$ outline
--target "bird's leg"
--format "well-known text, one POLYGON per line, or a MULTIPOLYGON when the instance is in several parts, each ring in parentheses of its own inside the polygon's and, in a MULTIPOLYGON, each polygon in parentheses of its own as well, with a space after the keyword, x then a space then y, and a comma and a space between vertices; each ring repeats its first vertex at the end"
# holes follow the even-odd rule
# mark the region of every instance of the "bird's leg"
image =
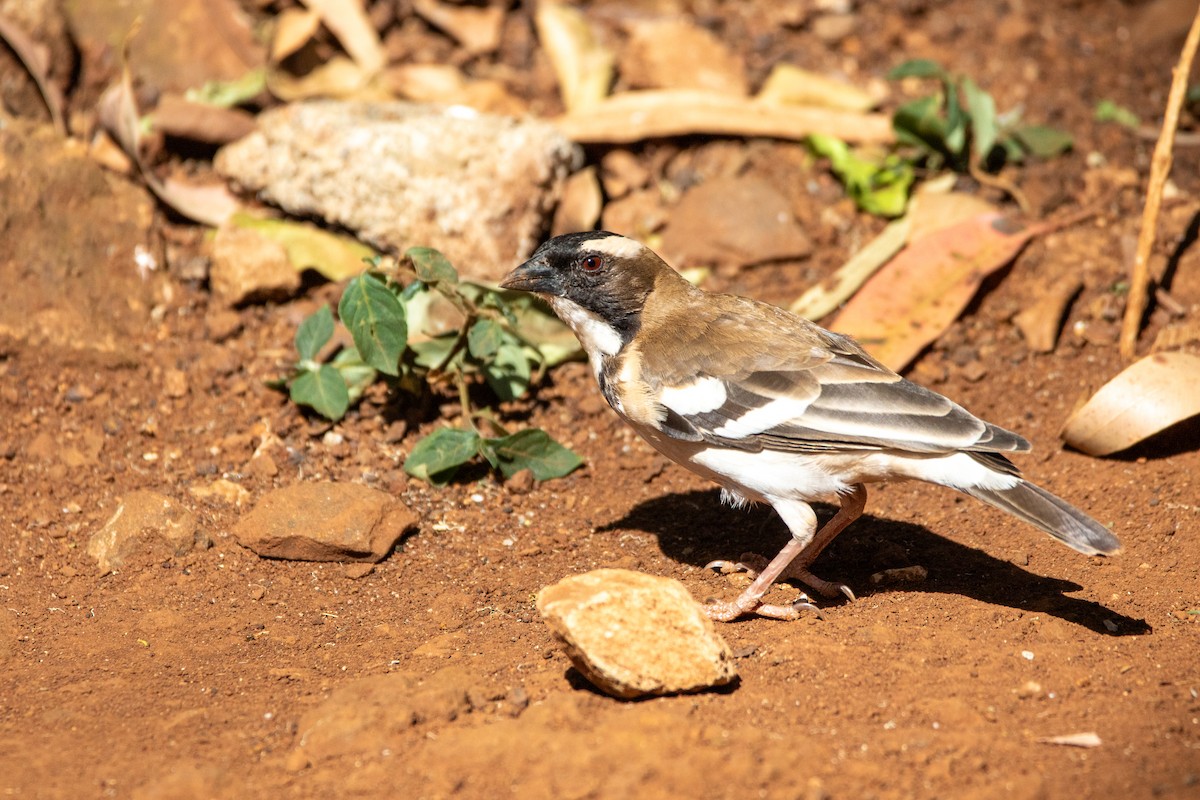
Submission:
POLYGON ((867 494, 864 484, 856 484, 850 493, 840 498, 841 506, 836 514, 822 527, 804 550, 789 564, 780 577, 784 579, 792 578, 798 580, 826 596, 835 597, 840 593, 852 601, 856 599, 852 590, 847 585, 830 582, 813 575, 808 569, 821 553, 844 529, 861 516, 865 508, 867 494))
MULTIPOLYGON (((734 601, 711 603, 705 607, 709 618, 720 621, 728 621, 747 613, 781 619, 797 619, 801 609, 816 610, 805 595, 789 606, 764 605, 760 601, 772 584, 783 578, 793 578, 829 596, 836 596, 840 593, 853 600, 855 596, 848 586, 827 581, 813 575, 808 568, 837 535, 862 514, 865 507, 866 491, 862 484, 856 484, 848 495, 841 498, 841 508, 814 536, 810 533, 816 526, 816 518, 808 504, 780 504, 774 507, 793 533, 793 538, 757 575, 751 585, 734 601)), ((724 570, 730 566, 728 562, 717 561, 707 565, 724 570)), ((740 563, 733 568, 745 567, 740 563)))

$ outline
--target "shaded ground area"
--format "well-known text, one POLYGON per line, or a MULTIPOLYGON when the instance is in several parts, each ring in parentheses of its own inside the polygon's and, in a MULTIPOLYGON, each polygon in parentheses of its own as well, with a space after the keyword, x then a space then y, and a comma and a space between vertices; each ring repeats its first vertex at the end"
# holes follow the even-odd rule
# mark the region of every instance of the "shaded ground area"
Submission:
MULTIPOLYGON (((1178 43, 1163 3, 1008 4, 961 2, 856 8, 848 36, 828 42, 803 29, 756 40, 767 5, 702 4, 701 15, 746 55, 752 81, 786 53, 808 67, 878 76, 903 57, 935 57, 1077 137, 1070 156, 1022 169, 1019 179, 1039 214, 1095 206, 1093 219, 1034 241, 909 374, 1035 443, 1019 465, 1035 480, 1113 526, 1126 551, 1115 559, 1084 558, 1010 518, 946 490, 904 484, 873 489, 866 514, 819 559, 819 573, 852 585, 860 598, 792 624, 752 619, 720 627, 739 659, 740 683, 720 692, 623 704, 595 693, 573 672, 533 610, 533 594, 563 576, 599 567, 622 567, 680 578, 697 598, 735 596, 745 579, 712 575, 703 564, 749 551, 773 553, 788 534, 772 513, 724 508, 715 489, 663 460, 607 411, 582 363, 555 369, 534 401, 505 409, 540 425, 587 459, 576 474, 520 492, 478 473, 441 490, 406 478, 399 464, 435 417, 376 390, 335 427, 304 414, 264 384, 288 368, 296 324, 339 290, 313 283, 294 301, 229 310, 214 303, 203 284, 174 278, 116 284, 148 228, 185 253, 200 246, 194 231, 162 213, 118 219, 92 196, 134 190, 78 155, 35 174, 18 151, 41 134, 4 122, 2 243, 7 300, 0 341, 0 788, 15 797, 477 797, 1195 797, 1200 791, 1200 451, 1200 428, 1183 424, 1122 458, 1095 459, 1062 449, 1056 434, 1069 412, 1123 366, 1115 347, 1123 281, 1135 237, 1151 140, 1092 119, 1094 103, 1108 97, 1152 121, 1161 109, 1178 43), (313 479, 364 483, 400 496, 419 516, 419 527, 376 567, 263 560, 234 542, 231 527, 270 489, 313 479), (196 513, 203 545, 183 555, 155 552, 102 576, 86 545, 125 495, 150 488, 196 513), (1053 353, 1031 354, 1011 319, 1059 276, 1074 272, 1085 280, 1053 353), (59 168, 78 178, 70 231, 52 226, 64 184, 59 168), (918 564, 929 576, 917 584, 872 584, 880 570, 918 564), (1094 731, 1103 744, 1091 749, 1042 743, 1041 738, 1094 731), (222 478, 247 490, 243 497, 196 494, 222 478), (54 312, 83 309, 105 325, 54 312), (93 250, 98 229, 119 246, 93 250)), ((783 187, 816 246, 806 262, 716 272, 708 285, 786 304, 868 240, 881 224, 857 214, 829 177, 782 142, 683 140, 633 149, 650 171, 682 159, 702 179, 736 169, 783 187)), ((1157 256, 1168 269, 1170 295, 1193 321, 1200 305, 1200 260, 1185 238, 1200 208, 1195 151, 1179 151, 1157 256)), ((546 109, 557 103, 543 65, 514 83, 546 109)), ((1161 307, 1149 316, 1146 343, 1169 322, 1161 307)), ((441 42, 431 30, 407 27, 414 42, 441 42)), ((778 586, 771 597, 787 602, 796 589, 778 586)))

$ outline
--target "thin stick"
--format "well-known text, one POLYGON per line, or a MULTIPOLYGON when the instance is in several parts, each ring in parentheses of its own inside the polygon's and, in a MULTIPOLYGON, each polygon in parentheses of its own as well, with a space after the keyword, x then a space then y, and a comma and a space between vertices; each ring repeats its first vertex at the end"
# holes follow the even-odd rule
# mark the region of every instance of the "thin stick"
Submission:
POLYGON ((1149 295, 1149 257, 1155 240, 1157 223, 1164 185, 1170 171, 1174 138, 1193 60, 1200 42, 1200 9, 1198 9, 1177 64, 1174 69, 1162 128, 1154 150, 1140 232, 1130 282, 1130 289, 1120 336, 1120 352, 1125 359, 1132 359, 1136 353, 1137 340, 1149 295))

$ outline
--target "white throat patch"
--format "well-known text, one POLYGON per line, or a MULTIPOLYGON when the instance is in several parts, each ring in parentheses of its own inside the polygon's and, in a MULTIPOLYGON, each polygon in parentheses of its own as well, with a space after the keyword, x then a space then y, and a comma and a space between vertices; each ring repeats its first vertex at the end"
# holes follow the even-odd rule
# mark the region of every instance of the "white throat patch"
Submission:
POLYGON ((549 302, 557 316, 572 330, 587 353, 594 371, 599 371, 602 357, 615 355, 623 345, 620 334, 598 315, 569 300, 559 297, 549 297, 549 302))

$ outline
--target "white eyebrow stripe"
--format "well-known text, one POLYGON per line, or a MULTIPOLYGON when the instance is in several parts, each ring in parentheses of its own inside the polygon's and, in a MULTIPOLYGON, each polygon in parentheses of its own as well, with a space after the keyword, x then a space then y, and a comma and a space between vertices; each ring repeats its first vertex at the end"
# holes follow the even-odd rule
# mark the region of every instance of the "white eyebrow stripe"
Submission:
POLYGON ((705 377, 680 387, 669 387, 662 390, 660 397, 660 403, 683 417, 716 410, 726 402, 727 395, 723 381, 714 377, 705 377))
POLYGON ((634 240, 620 236, 608 236, 584 240, 579 245, 581 249, 588 250, 619 258, 625 258, 637 256, 643 251, 644 245, 634 240))

